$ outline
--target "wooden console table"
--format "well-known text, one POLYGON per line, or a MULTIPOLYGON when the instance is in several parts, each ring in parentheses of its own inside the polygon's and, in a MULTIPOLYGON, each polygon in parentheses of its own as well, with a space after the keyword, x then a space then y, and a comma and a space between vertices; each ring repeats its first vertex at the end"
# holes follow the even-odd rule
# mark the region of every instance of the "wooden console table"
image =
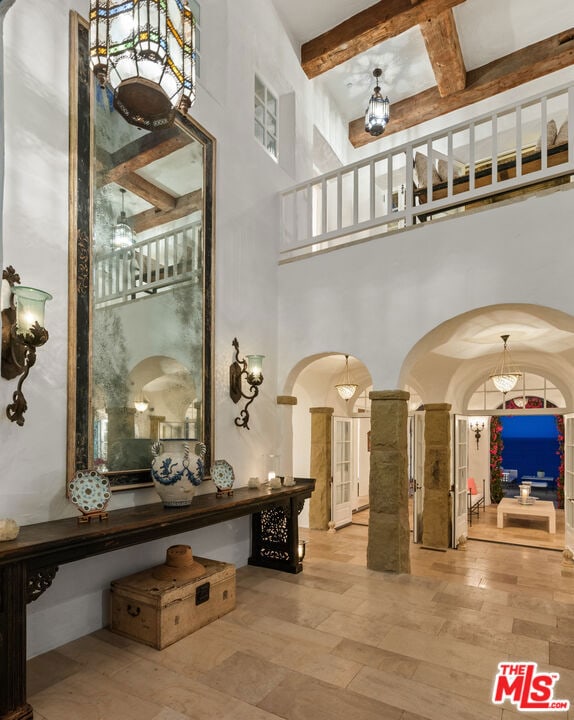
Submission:
POLYGON ((303 569, 298 554, 298 515, 314 488, 315 480, 298 478, 295 486, 272 490, 266 487, 256 489, 238 488, 231 497, 217 498, 215 493, 195 497, 191 505, 183 508, 166 508, 160 503, 110 511, 107 520, 80 525, 75 517, 21 527, 18 539, 0 544, 0 720, 33 720, 33 709, 26 701, 26 604, 38 598, 52 583, 59 565, 204 527, 248 515, 252 516, 252 553, 248 563, 295 573, 303 569))

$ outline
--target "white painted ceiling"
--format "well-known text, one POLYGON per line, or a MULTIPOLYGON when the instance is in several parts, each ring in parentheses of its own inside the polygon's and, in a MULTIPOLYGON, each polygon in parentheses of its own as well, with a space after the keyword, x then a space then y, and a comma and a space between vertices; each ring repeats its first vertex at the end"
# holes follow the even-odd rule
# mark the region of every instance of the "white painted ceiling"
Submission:
MULTIPOLYGON (((466 69, 471 70, 484 65, 498 58, 572 27, 574 23, 574 0, 545 0, 544 4, 536 0, 467 0, 453 9, 466 69)), ((376 67, 383 68, 382 89, 389 97, 392 103, 414 95, 436 84, 419 28, 412 29, 369 50, 332 69, 312 81, 325 84, 338 106, 343 118, 348 121, 363 115, 370 94, 374 85, 372 70, 376 67)), ((297 52, 302 44, 328 30, 362 10, 375 4, 372 0, 272 0, 297 52)))

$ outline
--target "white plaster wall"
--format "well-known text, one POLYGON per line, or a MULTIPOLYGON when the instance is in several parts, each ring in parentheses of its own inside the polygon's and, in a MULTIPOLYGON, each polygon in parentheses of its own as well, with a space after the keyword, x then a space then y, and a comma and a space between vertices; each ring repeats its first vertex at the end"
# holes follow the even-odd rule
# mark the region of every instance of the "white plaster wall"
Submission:
MULTIPOLYGON (((228 459, 234 465, 238 484, 245 484, 248 476, 260 474, 263 454, 276 451, 277 286, 278 191, 310 173, 312 136, 310 88, 271 4, 265 0, 212 0, 202 3, 202 75, 192 116, 216 137, 216 272, 214 357, 215 457, 228 459), (233 405, 228 394, 228 367, 233 358, 232 340, 237 335, 242 354, 257 352, 266 354, 261 395, 251 407, 251 431, 239 429, 232 422, 241 407, 233 405), (256 70, 282 100, 285 136, 290 139, 278 163, 269 157, 253 137, 253 83, 256 70)), ((19 428, 0 413, 0 452, 3 471, 0 477, 0 516, 14 517, 21 525, 75 515, 65 497, 67 381, 68 160, 68 35, 70 8, 87 17, 89 0, 18 0, 8 13, 4 25, 6 167, 2 249, 4 265, 11 264, 21 273, 22 282, 48 290, 55 296, 47 309, 46 324, 51 334, 24 389, 29 405, 24 428, 19 428)), ((240 520, 62 567, 52 589, 29 607, 30 655, 37 654, 102 626, 107 621, 106 590, 111 579, 162 561, 166 547, 175 542, 193 543, 194 552, 244 565, 249 553, 249 522, 240 520)), ((114 494, 111 509, 159 500, 153 489, 114 494)), ((0 381, 0 406, 10 403, 15 383, 0 381)), ((214 490, 210 482, 201 491, 214 490)))
POLYGON ((343 347, 352 355, 360 358, 372 375, 374 390, 396 389, 403 360, 417 340, 444 321, 470 309, 501 303, 532 303, 572 312, 571 267, 574 251, 571 241, 570 210, 574 196, 570 185, 564 191, 528 197, 521 201, 437 221, 373 241, 279 266, 279 377, 286 383, 285 392, 290 392, 286 378, 304 350, 307 357, 334 347, 343 347))
POLYGON ((485 419, 485 427, 482 433, 478 449, 474 432, 469 430, 468 435, 468 477, 474 477, 478 491, 482 493, 482 480, 485 479, 485 496, 487 505, 491 505, 490 496, 490 456, 489 452, 490 448, 490 420, 487 416, 485 419))

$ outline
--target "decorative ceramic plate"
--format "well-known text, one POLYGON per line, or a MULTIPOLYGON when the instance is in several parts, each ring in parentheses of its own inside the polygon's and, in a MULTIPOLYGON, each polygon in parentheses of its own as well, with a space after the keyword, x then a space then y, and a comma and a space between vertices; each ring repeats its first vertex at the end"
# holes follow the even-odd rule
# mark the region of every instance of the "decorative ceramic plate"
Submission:
POLYGON ((73 479, 69 484, 70 501, 79 508, 82 513, 86 514, 103 511, 111 498, 111 493, 108 479, 95 471, 78 471, 73 479))
POLYGON ((211 477, 216 487, 221 490, 226 490, 232 488, 234 481, 234 472, 232 466, 225 460, 216 460, 211 469, 211 477))

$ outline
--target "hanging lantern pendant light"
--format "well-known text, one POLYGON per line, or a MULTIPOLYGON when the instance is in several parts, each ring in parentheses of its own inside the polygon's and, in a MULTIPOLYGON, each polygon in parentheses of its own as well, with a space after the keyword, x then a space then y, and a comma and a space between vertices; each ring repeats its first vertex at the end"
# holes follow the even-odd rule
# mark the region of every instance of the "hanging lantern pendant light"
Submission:
POLYGON ((148 130, 169 126, 173 123, 177 109, 186 114, 195 98, 195 27, 192 13, 185 0, 90 0, 90 52, 92 68, 102 87, 109 82, 114 94, 114 107, 129 123, 148 130))
POLYGON ((390 102, 388 97, 383 98, 379 84, 379 79, 383 72, 379 67, 372 71, 376 84, 372 95, 369 101, 365 116, 365 131, 375 137, 383 134, 390 117, 390 102))

